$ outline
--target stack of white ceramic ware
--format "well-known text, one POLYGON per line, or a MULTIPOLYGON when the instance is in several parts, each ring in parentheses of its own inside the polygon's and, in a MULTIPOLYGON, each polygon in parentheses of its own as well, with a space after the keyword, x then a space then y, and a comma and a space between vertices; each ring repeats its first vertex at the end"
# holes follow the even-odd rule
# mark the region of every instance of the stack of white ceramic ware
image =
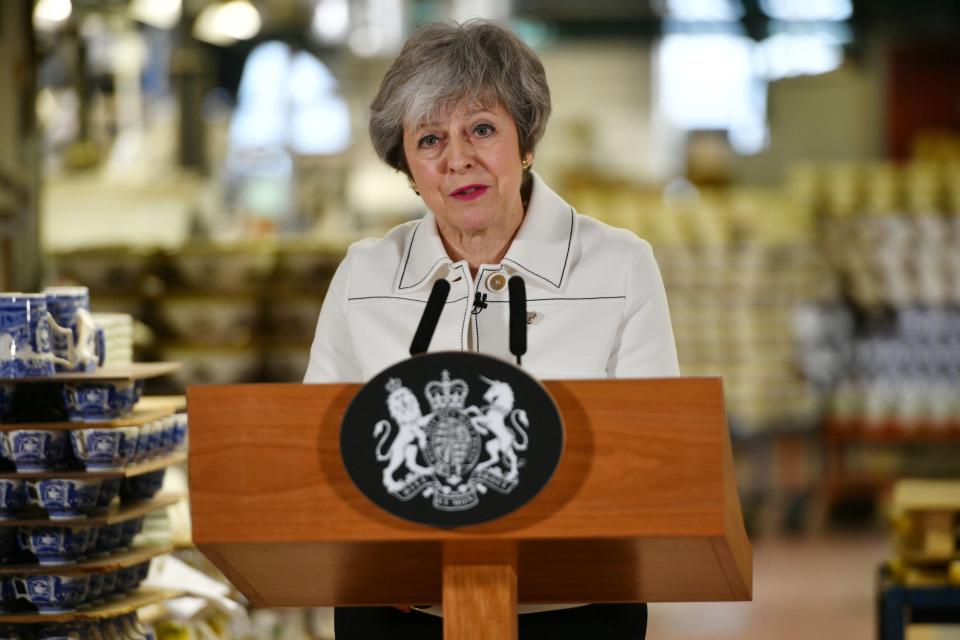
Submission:
POLYGON ((103 331, 104 336, 106 356, 104 362, 104 366, 111 366, 127 364, 133 362, 133 320, 131 314, 121 313, 98 313, 91 314, 97 327, 103 331))

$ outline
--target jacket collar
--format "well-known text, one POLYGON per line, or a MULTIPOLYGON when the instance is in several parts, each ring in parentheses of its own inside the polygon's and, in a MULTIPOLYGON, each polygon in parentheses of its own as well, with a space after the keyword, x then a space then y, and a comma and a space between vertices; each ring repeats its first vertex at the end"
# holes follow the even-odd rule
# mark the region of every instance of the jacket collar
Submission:
MULTIPOLYGON (((574 209, 547 186, 537 174, 533 173, 533 188, 525 217, 502 262, 551 289, 559 292, 564 287, 571 264, 576 225, 574 209)), ((394 286, 395 293, 407 293, 431 286, 434 273, 441 267, 452 263, 443 246, 434 215, 430 210, 414 227, 407 241, 394 286)))

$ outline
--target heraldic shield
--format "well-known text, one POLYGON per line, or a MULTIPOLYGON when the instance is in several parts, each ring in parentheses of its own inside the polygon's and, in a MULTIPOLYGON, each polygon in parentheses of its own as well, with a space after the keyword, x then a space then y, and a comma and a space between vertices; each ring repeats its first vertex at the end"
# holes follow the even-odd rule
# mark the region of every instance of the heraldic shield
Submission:
POLYGON ((347 471, 359 489, 376 504, 397 516, 425 524, 448 527, 480 523, 506 515, 529 501, 546 485, 559 463, 564 439, 561 417, 552 398, 539 382, 514 365, 489 356, 465 352, 442 352, 416 356, 383 370, 360 390, 345 413, 341 429, 341 452, 347 471))

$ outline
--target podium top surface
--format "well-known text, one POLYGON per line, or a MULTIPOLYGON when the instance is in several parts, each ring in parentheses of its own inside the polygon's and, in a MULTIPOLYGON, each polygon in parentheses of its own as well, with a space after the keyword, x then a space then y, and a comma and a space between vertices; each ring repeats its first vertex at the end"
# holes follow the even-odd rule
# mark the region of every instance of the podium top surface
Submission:
POLYGON ((379 509, 355 488, 340 460, 339 443, 340 418, 359 385, 236 385, 191 387, 189 392, 191 500, 196 519, 194 534, 201 543, 208 534, 220 541, 279 540, 388 540, 461 539, 474 535, 515 539, 549 537, 627 537, 637 535, 710 535, 724 531, 724 469, 719 452, 726 435, 719 381, 712 379, 661 379, 546 382, 564 417, 567 441, 560 465, 552 481, 536 498, 513 514, 489 523, 453 529, 440 529, 404 521, 379 509))

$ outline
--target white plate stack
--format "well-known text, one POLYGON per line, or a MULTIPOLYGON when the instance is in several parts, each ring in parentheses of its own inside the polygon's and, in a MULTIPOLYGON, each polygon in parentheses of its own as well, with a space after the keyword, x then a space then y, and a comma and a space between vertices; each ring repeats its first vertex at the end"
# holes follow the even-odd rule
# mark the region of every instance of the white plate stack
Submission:
POLYGON ((106 356, 103 366, 110 366, 128 364, 133 361, 133 322, 131 314, 119 313, 93 313, 92 316, 97 327, 102 329, 104 333, 106 356))

